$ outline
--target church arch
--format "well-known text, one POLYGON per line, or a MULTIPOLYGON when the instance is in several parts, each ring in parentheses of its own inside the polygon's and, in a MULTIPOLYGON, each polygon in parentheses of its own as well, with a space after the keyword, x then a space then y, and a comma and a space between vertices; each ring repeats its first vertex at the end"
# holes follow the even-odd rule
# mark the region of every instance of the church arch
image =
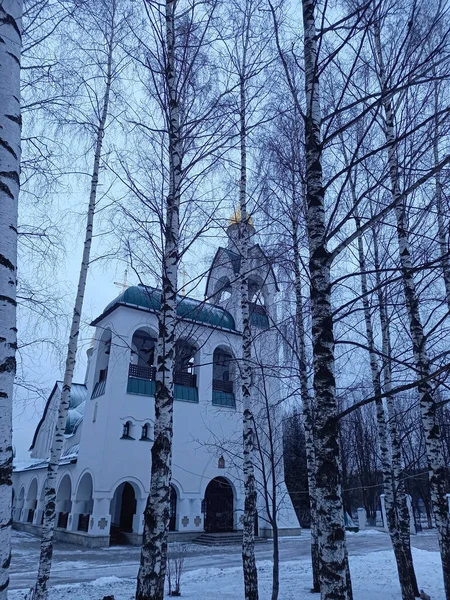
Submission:
POLYGON ((110 503, 111 527, 110 529, 111 543, 120 544, 129 543, 129 538, 127 534, 138 533, 139 523, 141 516, 137 514, 138 504, 142 497, 142 491, 140 486, 135 481, 127 480, 119 483, 116 487, 110 503))
POLYGON ((267 287, 262 279, 253 274, 249 278, 248 284, 249 296, 250 319, 251 324, 264 329, 269 327, 269 322, 267 310, 268 302, 267 287))
POLYGON ((214 293, 214 300, 218 303, 225 303, 232 298, 232 288, 230 280, 227 276, 222 276, 217 282, 215 286, 214 293))
POLYGON ((183 338, 179 338, 175 344, 174 383, 182 386, 196 388, 198 384, 197 380, 198 376, 198 362, 197 357, 198 349, 196 345, 187 339, 183 338))
POLYGON ((155 380, 155 355, 157 336, 153 330, 146 326, 138 326, 131 335, 129 376, 144 379, 155 380))
POLYGON ((234 492, 231 483, 224 477, 216 477, 209 482, 205 490, 203 508, 204 506, 204 526, 206 532, 211 533, 233 531, 234 527, 234 492))
POLYGON ((67 528, 69 514, 72 512, 72 503, 71 499, 72 495, 72 481, 69 474, 65 473, 61 478, 57 489, 56 500, 57 527, 65 529, 67 528))
POLYGON ((25 503, 25 521, 31 523, 33 522, 34 514, 37 507, 38 487, 38 481, 35 476, 30 483, 27 493, 25 503))
POLYGON ((93 508, 93 477, 89 471, 85 471, 79 480, 75 497, 75 506, 77 517, 78 517, 77 530, 87 532, 89 528, 89 521, 93 508))
POLYGON ((105 328, 102 333, 99 342, 97 350, 95 370, 94 381, 94 389, 92 397, 96 397, 104 393, 104 389, 108 374, 109 361, 112 342, 112 333, 109 328, 105 328))
POLYGON ((238 379, 237 374, 237 367, 236 360, 233 353, 229 347, 221 345, 215 348, 213 355, 213 370, 212 393, 212 404, 218 406, 226 406, 235 407, 235 383, 238 379))

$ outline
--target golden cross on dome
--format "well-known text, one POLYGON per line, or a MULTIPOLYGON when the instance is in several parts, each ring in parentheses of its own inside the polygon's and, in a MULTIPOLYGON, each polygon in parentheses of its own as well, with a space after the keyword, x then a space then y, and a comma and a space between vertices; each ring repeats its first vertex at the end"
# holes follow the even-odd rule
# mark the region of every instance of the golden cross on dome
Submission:
POLYGON ((127 290, 129 286, 127 281, 128 271, 129 270, 125 269, 123 282, 116 282, 115 280, 114 285, 115 285, 121 288, 122 288, 122 293, 126 291, 127 290))

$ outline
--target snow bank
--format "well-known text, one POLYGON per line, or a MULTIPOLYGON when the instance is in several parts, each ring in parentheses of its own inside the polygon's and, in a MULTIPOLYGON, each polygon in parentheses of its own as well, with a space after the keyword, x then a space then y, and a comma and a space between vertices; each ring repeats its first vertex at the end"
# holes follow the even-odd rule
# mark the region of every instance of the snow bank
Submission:
MULTIPOLYGON (((355 600, 401 600, 394 559, 393 551, 381 551, 358 556, 350 556, 350 564, 355 600)), ((182 580, 182 598, 189 600, 213 600, 218 597, 222 600, 238 600, 243 597, 243 581, 241 568, 224 568, 197 569, 184 574, 182 580)), ((116 600, 130 600, 134 598, 135 580, 104 577, 93 582, 53 587, 50 591, 49 600, 100 600, 106 595, 114 595, 116 600)), ((320 597, 310 595, 311 573, 309 561, 299 560, 282 563, 280 571, 280 591, 279 600, 311 600, 320 597)), ((439 553, 413 549, 413 553, 419 585, 431 596, 432 600, 443 600, 444 592, 439 553)), ((270 561, 258 561, 260 600, 271 600, 271 576, 272 566, 270 561)), ((26 591, 17 590, 9 593, 10 600, 24 600, 26 591)))

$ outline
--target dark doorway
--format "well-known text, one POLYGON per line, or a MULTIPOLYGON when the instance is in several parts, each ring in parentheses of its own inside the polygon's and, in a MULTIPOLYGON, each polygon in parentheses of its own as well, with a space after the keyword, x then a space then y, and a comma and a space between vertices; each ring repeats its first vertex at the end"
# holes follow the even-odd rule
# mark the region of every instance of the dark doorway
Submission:
POLYGON ((217 477, 210 482, 207 487, 205 493, 205 531, 209 533, 224 532, 233 531, 233 492, 230 484, 225 478, 217 477))
POLYGON ((175 488, 172 486, 170 486, 170 514, 169 527, 169 531, 176 531, 176 518, 177 500, 177 496, 175 488))
POLYGON ((121 531, 129 533, 133 531, 133 518, 136 511, 136 499, 134 490, 132 485, 126 482, 123 489, 122 496, 120 515, 120 522, 119 526, 121 531))

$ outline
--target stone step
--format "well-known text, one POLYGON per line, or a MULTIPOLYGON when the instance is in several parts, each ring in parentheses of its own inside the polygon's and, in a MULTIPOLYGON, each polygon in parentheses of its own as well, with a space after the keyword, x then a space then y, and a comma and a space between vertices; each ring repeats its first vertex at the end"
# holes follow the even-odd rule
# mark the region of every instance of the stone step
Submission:
MULTIPOLYGON (((242 532, 228 532, 226 533, 206 533, 202 534, 194 540, 194 543, 201 545, 213 546, 232 545, 242 545, 242 532)), ((255 537, 255 543, 267 543, 267 539, 258 537, 255 537)))

